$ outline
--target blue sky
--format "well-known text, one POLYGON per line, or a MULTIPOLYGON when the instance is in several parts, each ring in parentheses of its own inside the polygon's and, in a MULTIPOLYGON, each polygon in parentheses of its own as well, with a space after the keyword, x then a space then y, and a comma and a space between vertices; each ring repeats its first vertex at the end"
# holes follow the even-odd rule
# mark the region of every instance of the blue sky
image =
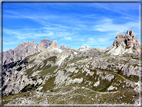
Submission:
POLYGON ((139 41, 139 35, 140 25, 139 18, 140 20, 139 13, 139 3, 3 3, 3 50, 14 49, 18 45, 24 41, 31 41, 35 40, 35 42, 39 44, 41 39, 57 40, 59 47, 63 44, 68 46, 74 49, 78 48, 81 46, 89 46, 97 48, 105 48, 111 46, 117 34, 122 33, 126 33, 127 30, 133 30, 139 41))

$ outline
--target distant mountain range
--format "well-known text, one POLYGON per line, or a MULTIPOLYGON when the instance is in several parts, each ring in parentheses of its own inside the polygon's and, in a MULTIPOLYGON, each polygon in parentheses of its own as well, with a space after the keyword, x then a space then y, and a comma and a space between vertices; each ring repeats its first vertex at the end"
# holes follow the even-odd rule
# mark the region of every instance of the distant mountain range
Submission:
MULTIPOLYGON (((11 62, 13 62, 19 60, 20 60, 25 57, 31 55, 35 53, 40 52, 46 49, 51 45, 52 45, 52 41, 47 39, 42 39, 40 42, 40 44, 36 44, 35 41, 31 42, 27 41, 29 42, 24 42, 19 45, 14 49, 11 49, 7 51, 3 52, 3 64, 7 64, 11 62)), ((110 50, 107 52, 113 55, 118 55, 128 53, 136 53, 140 52, 140 41, 138 41, 133 31, 131 30, 126 32, 128 33, 126 34, 121 33, 117 35, 114 41, 112 46, 107 48, 108 49, 110 50)), ((78 51, 86 51, 92 48, 88 46, 80 46, 82 47, 75 49, 78 51)), ((61 44, 60 49, 64 50, 69 47, 67 46, 62 45, 61 44)))
POLYGON ((97 48, 92 48, 88 46, 82 46, 77 49, 73 49, 67 46, 61 45, 59 48, 57 41, 53 41, 46 39, 41 39, 40 44, 36 44, 35 41, 31 42, 24 42, 16 47, 15 49, 11 49, 5 52, 4 53, 3 61, 2 84, 1 88, 3 95, 3 104, 52 104, 132 104, 139 105, 140 88, 140 79, 139 81, 141 67, 139 63, 140 59, 140 48, 141 44, 137 39, 132 29, 125 34, 120 33, 116 37, 111 47, 107 49, 97 48))

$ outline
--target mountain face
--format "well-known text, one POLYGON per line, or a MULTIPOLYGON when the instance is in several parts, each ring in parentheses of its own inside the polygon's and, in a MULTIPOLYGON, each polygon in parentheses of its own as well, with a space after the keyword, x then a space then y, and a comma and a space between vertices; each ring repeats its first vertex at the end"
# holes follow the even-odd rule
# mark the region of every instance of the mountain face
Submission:
POLYGON ((114 41, 112 46, 111 47, 111 48, 108 53, 112 54, 113 55, 120 55, 128 53, 136 53, 140 52, 140 43, 137 39, 133 31, 133 30, 128 31, 130 30, 128 30, 126 34, 121 33, 117 35, 114 41))
POLYGON ((27 41, 29 42, 24 42, 16 47, 15 49, 11 49, 7 51, 3 52, 3 63, 4 65, 9 63, 12 62, 19 60, 20 60, 25 57, 33 54, 39 52, 43 51, 45 49, 51 45, 52 41, 47 39, 42 39, 40 42, 40 44, 36 44, 35 41, 31 42, 27 41))
POLYGON ((42 50, 47 49, 52 43, 52 41, 47 39, 43 39, 40 41, 39 48, 42 50))
MULTIPOLYGON (((51 45, 44 50, 40 52, 35 53, 17 61, 3 65, 3 70, 2 87, 1 89, 4 95, 2 100, 4 104, 24 104, 22 105, 31 104, 91 104, 132 104, 139 105, 140 103, 139 99, 140 93, 140 79, 139 81, 140 73, 140 69, 139 58, 133 58, 130 53, 126 53, 121 55, 115 55, 108 53, 112 50, 112 46, 110 49, 92 48, 84 51, 76 50, 66 47, 66 49, 61 49, 63 46, 58 47, 57 41, 53 41, 51 45)), ((117 48, 123 44, 123 43, 118 43, 116 47, 117 38, 113 45, 117 48)), ((126 43, 122 40, 121 42, 126 43)))

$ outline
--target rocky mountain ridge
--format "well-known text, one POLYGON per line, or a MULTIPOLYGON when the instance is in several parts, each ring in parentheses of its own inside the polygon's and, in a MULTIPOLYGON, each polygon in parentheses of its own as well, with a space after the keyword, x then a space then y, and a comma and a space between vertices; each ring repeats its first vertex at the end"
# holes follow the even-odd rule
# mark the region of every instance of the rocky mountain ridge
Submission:
MULTIPOLYGON (((19 45, 14 49, 9 49, 8 51, 4 51, 3 54, 3 64, 5 65, 9 63, 17 61, 23 59, 23 58, 38 52, 40 52, 46 49, 51 46, 55 48, 59 47, 58 46, 57 41, 53 41, 53 43, 51 40, 47 39, 43 39, 39 41, 41 42, 38 44, 35 43, 35 40, 32 41, 34 42, 25 42, 25 41, 19 45)), ((64 50, 68 48, 68 46, 61 45, 60 49, 64 50)))
MULTIPOLYGON (((113 55, 112 47, 109 49, 93 48, 83 51, 76 50, 69 48, 64 49, 64 46, 58 47, 57 41, 53 41, 51 45, 42 51, 35 53, 17 61, 6 64, 3 66, 2 90, 4 95, 3 100, 3 104, 135 104, 139 105, 140 103, 139 99, 140 93, 140 72, 141 66, 139 62, 139 58, 134 58, 132 53, 128 50, 126 54, 121 53, 113 55)), ((116 49, 123 44, 126 45, 125 39, 127 39, 124 33, 124 37, 121 38, 122 40, 117 39, 118 37, 115 39, 113 45, 116 49)), ((133 33, 131 32, 129 36, 133 37, 133 33)), ((133 47, 128 41, 128 46, 133 47)), ((135 49, 136 52, 140 50, 135 49)), ((136 43, 133 39, 133 43, 136 43)))
POLYGON ((14 49, 11 49, 7 51, 3 52, 3 63, 4 65, 9 63, 12 62, 23 59, 25 57, 31 55, 35 53, 40 52, 45 49, 51 45, 52 41, 47 39, 42 39, 40 42, 40 44, 36 44, 34 39, 33 42, 25 42, 25 41, 19 45, 14 49))

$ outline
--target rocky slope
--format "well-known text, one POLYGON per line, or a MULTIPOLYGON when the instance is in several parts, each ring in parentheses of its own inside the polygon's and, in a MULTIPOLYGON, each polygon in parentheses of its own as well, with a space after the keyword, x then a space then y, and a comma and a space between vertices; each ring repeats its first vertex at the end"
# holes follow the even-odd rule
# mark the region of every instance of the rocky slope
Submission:
POLYGON ((139 81, 140 73, 140 66, 138 58, 132 58, 133 54, 128 53, 120 55, 116 55, 108 54, 108 49, 91 48, 91 49, 85 51, 81 51, 75 50, 70 48, 62 49, 58 47, 57 41, 53 41, 51 46, 41 52, 33 54, 15 62, 10 63, 3 66, 4 70, 3 74, 2 83, 3 84, 2 89, 4 97, 3 98, 3 103, 6 104, 38 104, 120 104, 124 105, 129 104, 135 104, 139 105, 140 103, 139 96, 140 98, 140 79, 139 81))

